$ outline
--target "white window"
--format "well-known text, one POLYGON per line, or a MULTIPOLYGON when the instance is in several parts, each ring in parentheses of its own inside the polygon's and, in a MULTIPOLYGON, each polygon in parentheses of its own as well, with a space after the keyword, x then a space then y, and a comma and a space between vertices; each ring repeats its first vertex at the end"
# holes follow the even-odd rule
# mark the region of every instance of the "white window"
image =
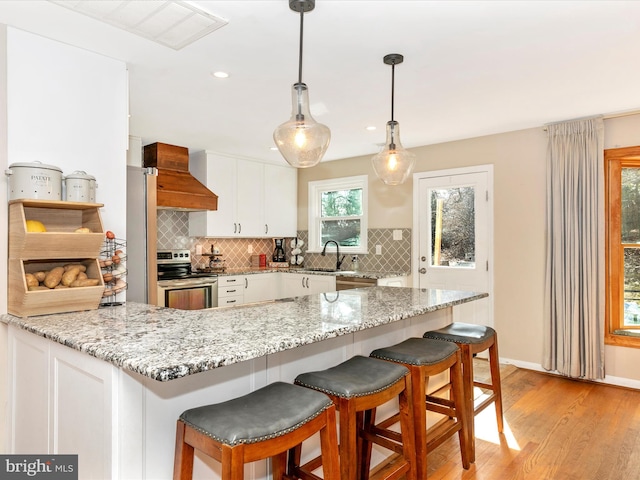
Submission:
MULTIPOLYGON (((308 252, 321 252, 327 241, 333 240, 339 244, 341 253, 367 254, 367 233, 368 179, 366 175, 309 182, 309 241, 308 252)), ((327 246, 327 251, 335 251, 335 245, 332 243, 327 246)))

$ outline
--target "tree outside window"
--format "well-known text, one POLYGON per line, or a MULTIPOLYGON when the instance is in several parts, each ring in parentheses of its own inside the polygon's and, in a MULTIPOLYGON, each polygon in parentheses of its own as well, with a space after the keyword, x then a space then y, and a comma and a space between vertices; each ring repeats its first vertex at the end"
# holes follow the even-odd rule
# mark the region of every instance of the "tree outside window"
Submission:
POLYGON ((309 182, 309 251, 321 251, 326 242, 330 240, 336 241, 340 246, 340 251, 347 253, 367 253, 367 190, 368 180, 367 176, 356 176, 320 181, 309 182))

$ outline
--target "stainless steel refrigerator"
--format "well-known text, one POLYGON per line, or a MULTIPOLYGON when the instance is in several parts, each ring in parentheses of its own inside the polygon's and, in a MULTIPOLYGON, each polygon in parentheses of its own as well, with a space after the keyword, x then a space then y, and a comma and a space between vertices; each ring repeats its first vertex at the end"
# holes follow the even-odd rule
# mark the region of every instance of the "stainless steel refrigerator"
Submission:
POLYGON ((128 283, 127 300, 132 301, 157 305, 157 169, 127 166, 127 279, 128 283))

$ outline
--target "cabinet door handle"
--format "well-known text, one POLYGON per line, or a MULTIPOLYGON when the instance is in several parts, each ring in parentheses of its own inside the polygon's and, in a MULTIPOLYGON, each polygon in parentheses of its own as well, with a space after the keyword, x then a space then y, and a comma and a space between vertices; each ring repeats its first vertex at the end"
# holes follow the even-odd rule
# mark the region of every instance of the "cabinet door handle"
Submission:
POLYGON ((302 277, 301 284, 302 282, 302 288, 305 288, 305 277, 302 277))
POLYGON ((234 293, 238 290, 234 289, 232 290, 227 290, 227 293, 234 293))
POLYGON ((268 234, 268 224, 265 224, 265 234, 268 234))
POLYGON ((234 234, 237 233, 237 223, 234 222, 234 232, 233 232, 234 234))
POLYGON ((241 232, 241 225, 242 224, 238 223, 238 234, 242 233, 241 232))
POLYGON ((249 279, 245 278, 245 289, 249 288, 248 287, 248 280, 249 279))
POLYGON ((309 277, 306 277, 306 288, 309 288, 309 277))

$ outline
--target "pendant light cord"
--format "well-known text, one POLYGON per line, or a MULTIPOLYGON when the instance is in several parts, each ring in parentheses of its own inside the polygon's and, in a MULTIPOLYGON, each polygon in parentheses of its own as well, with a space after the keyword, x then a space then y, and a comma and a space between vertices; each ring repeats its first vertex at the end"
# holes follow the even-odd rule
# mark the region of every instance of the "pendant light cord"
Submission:
POLYGON ((393 123, 394 119, 394 97, 395 69, 395 63, 396 62, 392 63, 392 72, 391 93, 391 120, 393 123))
POLYGON ((302 69, 303 47, 303 31, 304 13, 304 9, 301 9, 300 14, 300 30, 299 53, 299 66, 298 79, 298 83, 302 83, 302 69))

